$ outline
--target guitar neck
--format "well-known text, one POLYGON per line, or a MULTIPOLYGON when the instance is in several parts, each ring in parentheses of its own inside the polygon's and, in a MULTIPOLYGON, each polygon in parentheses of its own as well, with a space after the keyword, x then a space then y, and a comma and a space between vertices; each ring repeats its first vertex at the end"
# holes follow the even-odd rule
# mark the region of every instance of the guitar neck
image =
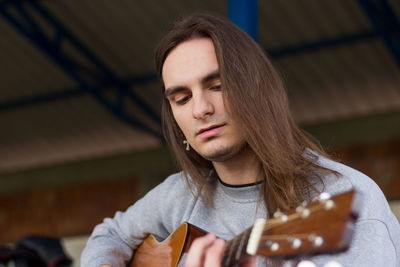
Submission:
POLYGON ((247 253, 247 249, 253 227, 250 227, 232 239, 226 242, 226 246, 223 255, 221 263, 221 266, 225 267, 235 265, 233 264, 239 263, 253 256, 247 253))
POLYGON ((358 216, 361 200, 360 195, 353 190, 331 197, 327 198, 326 193, 321 195, 321 199, 312 202, 308 204, 302 204, 294 210, 288 212, 288 214, 284 214, 278 211, 274 214, 274 218, 268 220, 262 219, 258 219, 253 226, 247 229, 232 239, 227 241, 221 264, 223 266, 231 266, 242 262, 255 255, 261 255, 270 258, 288 258, 306 254, 334 253, 345 250, 348 248, 353 235, 354 228, 353 226, 358 216))

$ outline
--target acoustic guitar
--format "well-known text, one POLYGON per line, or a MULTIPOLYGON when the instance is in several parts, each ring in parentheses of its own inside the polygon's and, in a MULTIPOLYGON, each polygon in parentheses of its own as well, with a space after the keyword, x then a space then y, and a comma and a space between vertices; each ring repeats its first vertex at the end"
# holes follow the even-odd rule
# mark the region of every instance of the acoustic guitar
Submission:
MULTIPOLYGON (((255 255, 259 255, 269 258, 287 259, 299 256, 312 255, 326 253, 335 253, 345 251, 349 246, 353 235, 355 222, 358 216, 361 205, 360 194, 352 190, 332 197, 326 193, 322 193, 319 198, 308 204, 304 203, 287 214, 277 211, 272 218, 268 220, 260 219, 256 220, 255 224, 227 242, 223 256, 221 266, 233 266, 255 255)), ((189 223, 183 223, 167 238, 159 243, 153 235, 149 235, 137 249, 129 267, 144 267, 177 266, 182 254, 188 251, 192 242, 196 238, 207 234, 207 232, 189 223)))

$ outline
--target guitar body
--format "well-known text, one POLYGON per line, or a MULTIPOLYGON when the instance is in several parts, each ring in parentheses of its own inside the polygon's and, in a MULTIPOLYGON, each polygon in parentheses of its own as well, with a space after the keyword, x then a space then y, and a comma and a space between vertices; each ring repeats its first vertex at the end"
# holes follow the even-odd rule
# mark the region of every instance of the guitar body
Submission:
POLYGON ((157 267, 162 266, 169 267, 173 267, 177 266, 182 254, 186 252, 195 238, 205 235, 207 232, 195 226, 188 223, 183 223, 168 237, 160 243, 153 235, 149 235, 136 250, 130 267, 157 267))

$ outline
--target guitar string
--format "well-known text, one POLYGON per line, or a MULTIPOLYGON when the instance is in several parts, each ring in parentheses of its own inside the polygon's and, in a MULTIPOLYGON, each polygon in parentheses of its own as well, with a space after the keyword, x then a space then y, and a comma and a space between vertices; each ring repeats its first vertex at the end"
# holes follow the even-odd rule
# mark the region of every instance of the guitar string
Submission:
MULTIPOLYGON (((279 225, 283 223, 287 223, 288 222, 296 219, 301 218, 302 215, 301 212, 297 212, 287 215, 287 221, 282 221, 282 217, 272 218, 266 221, 266 225, 264 226, 264 230, 267 230, 277 225, 279 225)), ((310 210, 310 214, 322 209, 323 208, 322 205, 319 205, 312 207, 306 209, 310 210)))
POLYGON ((269 235, 261 237, 260 241, 261 239, 262 241, 269 240, 279 240, 279 239, 287 241, 286 240, 289 238, 295 238, 304 239, 308 239, 310 235, 314 235, 316 236, 317 235, 314 232, 309 234, 303 234, 285 235, 269 235))
MULTIPOLYGON (((301 211, 286 215, 288 219, 284 221, 283 222, 282 217, 272 218, 266 221, 266 223, 263 230, 262 235, 259 240, 259 242, 263 241, 264 242, 269 240, 278 241, 286 241, 290 238, 308 239, 311 236, 316 234, 314 233, 310 233, 306 234, 302 233, 301 234, 281 235, 265 235, 264 232, 276 226, 281 225, 286 223, 297 219, 302 218, 302 211, 301 211)), ((318 211, 324 208, 324 206, 320 204, 319 204, 311 206, 307 207, 306 207, 310 212, 310 214, 318 211)), ((331 207, 334 208, 335 206, 331 207)))
POLYGON ((250 227, 232 239, 228 241, 227 242, 227 250, 224 251, 222 262, 224 265, 229 266, 235 262, 235 261, 231 261, 235 258, 232 258, 234 250, 235 251, 236 251, 235 257, 236 261, 239 259, 241 255, 245 255, 243 254, 247 251, 242 249, 246 247, 240 244, 245 241, 244 240, 248 241, 251 231, 252 228, 250 227))

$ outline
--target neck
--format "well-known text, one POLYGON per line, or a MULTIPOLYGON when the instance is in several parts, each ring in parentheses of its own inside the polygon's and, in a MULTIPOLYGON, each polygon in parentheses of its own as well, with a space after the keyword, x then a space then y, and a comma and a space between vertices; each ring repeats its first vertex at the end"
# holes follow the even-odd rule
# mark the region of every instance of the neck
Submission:
POLYGON ((226 161, 222 162, 213 162, 214 167, 220 179, 225 183, 235 185, 253 183, 259 180, 260 164, 254 152, 250 148, 249 146, 246 146, 241 152, 234 157, 226 161))

